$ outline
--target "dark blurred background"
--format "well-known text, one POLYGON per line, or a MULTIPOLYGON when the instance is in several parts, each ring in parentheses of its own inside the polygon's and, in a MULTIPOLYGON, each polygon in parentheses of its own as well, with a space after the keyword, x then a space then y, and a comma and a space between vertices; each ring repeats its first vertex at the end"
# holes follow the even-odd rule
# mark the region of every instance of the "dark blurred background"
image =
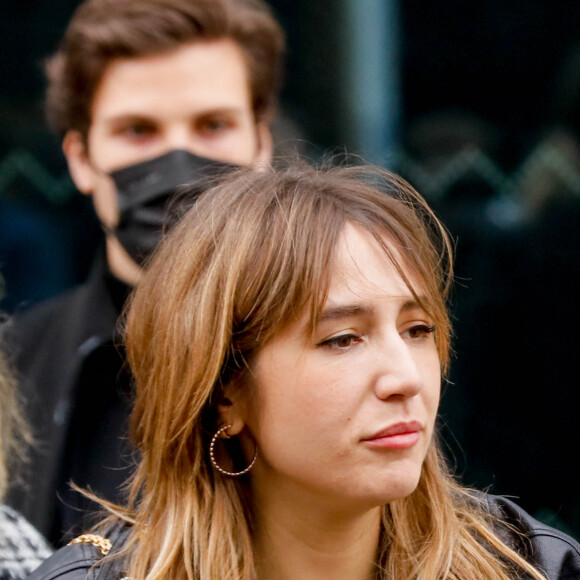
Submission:
MULTIPOLYGON (((456 329, 454 361, 442 404, 442 434, 446 451, 463 482, 513 497, 537 517, 580 538, 579 443, 580 381, 576 367, 579 348, 580 310, 577 300, 580 276, 580 4, 571 0, 460 1, 326 0, 270 0, 288 35, 288 61, 281 120, 276 125, 278 152, 284 155, 296 149, 315 159, 330 152, 350 151, 401 173, 423 193, 446 223, 457 244, 457 283, 451 306, 456 329)), ((49 132, 44 121, 42 61, 57 45, 77 0, 3 0, 0 11, 0 270, 5 284, 0 308, 8 313, 59 293, 84 278, 100 237, 89 201, 73 189, 57 140, 49 132)))

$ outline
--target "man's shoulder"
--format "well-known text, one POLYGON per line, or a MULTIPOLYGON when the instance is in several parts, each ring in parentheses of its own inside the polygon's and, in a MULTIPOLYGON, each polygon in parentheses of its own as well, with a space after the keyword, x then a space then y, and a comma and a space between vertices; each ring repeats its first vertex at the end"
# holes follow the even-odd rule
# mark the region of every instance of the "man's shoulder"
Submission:
POLYGON ((66 347, 66 343, 70 341, 79 324, 78 305, 84 291, 82 285, 56 297, 17 312, 7 321, 2 324, 0 342, 4 351, 12 365, 18 370, 30 364, 32 359, 45 353, 52 353, 66 347))
POLYGON ((74 354, 87 340, 97 336, 102 340, 113 336, 116 322, 119 314, 111 296, 106 282, 107 268, 101 261, 96 262, 86 282, 55 297, 30 307, 18 310, 0 329, 2 346, 9 358, 13 360, 16 369, 46 356, 53 357, 55 352, 61 352, 67 359, 74 354))
POLYGON ((64 325, 66 319, 72 314, 71 310, 75 303, 77 303, 82 296, 84 292, 83 286, 78 286, 55 297, 23 309, 16 311, 10 321, 6 322, 7 334, 17 336, 28 336, 33 340, 39 338, 39 334, 51 329, 59 325, 61 320, 64 325))
POLYGON ((3 325, 2 333, 7 347, 14 343, 18 349, 54 342, 59 343, 63 340, 69 339, 80 331, 84 339, 85 329, 96 327, 100 330, 105 321, 116 317, 116 312, 112 306, 105 280, 107 269, 104 259, 99 259, 94 264, 85 282, 55 297, 34 305, 17 310, 8 322, 3 325))

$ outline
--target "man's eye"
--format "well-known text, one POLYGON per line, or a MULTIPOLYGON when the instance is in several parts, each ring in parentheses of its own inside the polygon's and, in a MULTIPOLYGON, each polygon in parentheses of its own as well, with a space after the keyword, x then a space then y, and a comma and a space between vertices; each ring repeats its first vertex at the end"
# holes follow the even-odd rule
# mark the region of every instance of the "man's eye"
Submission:
POLYGON ((141 137, 148 136, 154 133, 154 129, 151 125, 143 124, 134 124, 136 125, 131 125, 125 128, 123 131, 124 134, 130 137, 134 137, 138 138, 141 137))
POLYGON ((114 135, 130 143, 138 144, 147 142, 156 136, 158 130, 155 126, 149 123, 143 123, 140 122, 136 123, 130 123, 123 125, 121 125, 114 129, 114 135))
POLYGON ((402 334, 403 336, 412 339, 418 339, 423 338, 435 332, 435 326, 431 326, 424 324, 418 324, 406 330, 402 334))
POLYGON ((316 346, 326 347, 333 350, 345 350, 360 342, 361 337, 357 335, 352 333, 348 333, 330 338, 323 341, 316 346))
POLYGON ((202 122, 199 126, 199 130, 201 133, 212 134, 220 133, 227 130, 232 127, 232 123, 225 119, 217 119, 209 119, 202 122))

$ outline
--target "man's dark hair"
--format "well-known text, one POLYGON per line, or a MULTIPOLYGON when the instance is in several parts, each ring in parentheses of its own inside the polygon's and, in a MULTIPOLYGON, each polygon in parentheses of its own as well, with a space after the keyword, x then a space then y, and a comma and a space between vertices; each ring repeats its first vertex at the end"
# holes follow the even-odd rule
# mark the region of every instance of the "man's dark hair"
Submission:
POLYGON ((114 58, 135 58, 163 53, 200 40, 232 39, 240 47, 247 62, 253 109, 256 121, 270 121, 276 109, 280 82, 284 35, 268 6, 261 0, 86 0, 76 11, 57 51, 47 62, 46 67, 49 82, 47 92, 47 114, 52 127, 61 135, 72 129, 80 131, 86 138, 91 122, 91 110, 94 96, 106 68, 114 58))

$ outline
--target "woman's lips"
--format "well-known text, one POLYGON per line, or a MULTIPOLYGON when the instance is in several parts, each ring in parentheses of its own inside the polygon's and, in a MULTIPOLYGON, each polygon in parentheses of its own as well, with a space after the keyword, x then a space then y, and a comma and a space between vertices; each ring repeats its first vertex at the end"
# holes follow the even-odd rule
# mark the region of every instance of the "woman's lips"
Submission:
POLYGON ((404 449, 414 445, 420 440, 420 433, 424 425, 416 421, 398 423, 380 431, 368 437, 363 438, 363 442, 367 445, 374 448, 397 449, 404 449))

